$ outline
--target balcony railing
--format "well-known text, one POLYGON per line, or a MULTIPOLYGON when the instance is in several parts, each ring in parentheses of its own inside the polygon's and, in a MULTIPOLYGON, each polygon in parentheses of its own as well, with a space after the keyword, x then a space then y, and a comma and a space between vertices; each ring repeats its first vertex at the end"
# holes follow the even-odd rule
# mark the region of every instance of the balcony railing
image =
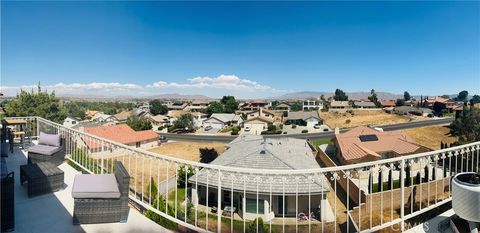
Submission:
POLYGON ((68 162, 72 165, 91 173, 112 173, 114 161, 121 161, 131 175, 130 199, 137 205, 179 225, 200 232, 243 232, 260 231, 262 226, 257 217, 261 217, 270 232, 358 232, 371 232, 389 227, 399 230, 405 230, 407 221, 421 214, 435 209, 451 200, 451 177, 457 173, 471 171, 478 172, 480 163, 480 142, 429 152, 345 166, 334 166, 327 156, 319 151, 316 159, 325 166, 319 169, 301 170, 264 170, 219 166, 180 159, 132 147, 72 129, 39 117, 25 117, 32 136, 37 136, 40 132, 61 134, 66 140, 68 162), (228 214, 230 210, 237 210, 232 215, 228 214))

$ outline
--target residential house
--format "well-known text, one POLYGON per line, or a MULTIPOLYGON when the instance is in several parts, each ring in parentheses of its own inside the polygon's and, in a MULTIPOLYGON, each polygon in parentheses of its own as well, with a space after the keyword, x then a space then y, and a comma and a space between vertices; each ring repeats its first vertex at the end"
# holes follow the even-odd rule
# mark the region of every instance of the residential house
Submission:
POLYGON ((170 125, 172 124, 171 117, 158 114, 160 115, 150 116, 149 119, 150 121, 152 126, 152 130, 157 130, 161 127, 165 127, 170 125))
POLYGON ((447 98, 445 98, 437 96, 437 97, 432 98, 428 98, 424 100, 424 104, 426 107, 433 108, 433 107, 436 101, 437 102, 442 103, 446 105, 453 105, 454 103, 454 102, 447 98))
POLYGON ((145 103, 141 105, 136 108, 140 110, 142 111, 149 112, 150 112, 150 105, 149 103, 145 103))
POLYGON ((205 110, 208 108, 210 101, 208 100, 193 100, 188 107, 189 110, 193 112, 205 110))
POLYGON ((92 117, 92 120, 98 122, 115 122, 116 120, 112 115, 106 114, 102 112, 99 112, 92 117))
POLYGON ((382 100, 380 103, 381 106, 385 108, 386 107, 396 107, 396 101, 392 100, 382 100))
POLYGON ((123 123, 126 122, 129 117, 133 115, 132 111, 123 111, 114 115, 115 120, 119 123, 123 123))
POLYGON ((94 110, 87 110, 86 112, 85 110, 85 114, 86 118, 90 119, 92 118, 99 113, 101 112, 94 110))
POLYGON ((271 104, 269 101, 259 100, 255 100, 253 101, 247 102, 241 106, 241 110, 246 111, 250 110, 250 111, 262 109, 269 109, 271 108, 271 104))
POLYGON ((354 108, 365 109, 377 108, 377 105, 376 107, 375 103, 368 101, 355 101, 353 104, 353 106, 354 108))
POLYGON ((303 101, 303 109, 304 111, 309 110, 319 110, 323 109, 323 106, 322 101, 314 100, 307 100, 303 101))
POLYGON ((212 128, 219 129, 223 128, 227 126, 237 125, 242 124, 243 120, 240 115, 223 113, 213 113, 208 119, 204 121, 204 126, 211 126, 212 128))
POLYGON ((173 102, 173 103, 171 102, 166 105, 169 111, 170 110, 184 110, 187 106, 189 104, 182 102, 173 102))
POLYGON ((192 112, 188 114, 191 114, 193 117, 194 125, 196 128, 203 127, 204 123, 208 118, 208 114, 200 112, 192 112))
MULTIPOLYGON (((122 124, 118 125, 105 126, 86 128, 82 129, 84 132, 100 137, 123 144, 134 147, 146 149, 158 146, 158 141, 159 135, 152 130, 135 131, 126 124, 122 124)), ((82 139, 88 150, 95 156, 100 156, 104 151, 106 155, 107 154, 111 154, 111 150, 114 148, 105 148, 105 145, 100 144, 99 141, 82 139)))
POLYGON ((70 128, 72 128, 72 127, 77 125, 77 123, 78 125, 80 121, 81 120, 75 117, 68 116, 68 117, 64 119, 63 124, 63 126, 70 128))
POLYGON ((480 103, 477 103, 473 104, 473 107, 479 109, 480 109, 480 103))
POLYGON ((315 125, 319 124, 323 124, 323 120, 319 116, 317 111, 302 111, 298 112, 289 112, 287 117, 286 120, 286 124, 293 124, 307 126, 312 127, 315 125))
POLYGON ((143 118, 150 118, 154 116, 154 115, 149 112, 151 111, 144 110, 139 108, 135 108, 137 109, 134 109, 133 114, 138 117, 143 118))
POLYGON ((329 110, 330 109, 334 110, 343 109, 351 109, 351 105, 350 105, 349 101, 332 101, 330 104, 329 110))
POLYGON ((402 131, 392 131, 384 132, 380 130, 364 126, 359 126, 341 134, 336 133, 334 140, 336 155, 341 165, 351 164, 389 158, 429 151, 429 149, 418 144, 411 138, 402 131))
MULTIPOLYGON (((244 219, 251 220, 261 216, 266 222, 278 217, 296 217, 296 210, 315 210, 322 207, 320 219, 324 219, 323 213, 332 212, 325 195, 329 192, 328 183, 324 176, 312 182, 304 176, 286 175, 265 176, 257 175, 258 179, 242 179, 242 174, 236 176, 221 176, 221 206, 229 206, 233 201, 233 206, 238 210, 238 214, 244 219), (274 185, 283 179, 287 179, 284 186, 274 185)), ((316 169, 320 168, 306 140, 290 138, 266 138, 256 135, 240 135, 226 146, 227 150, 213 161, 212 165, 263 170, 271 169, 282 170, 316 169)), ((218 194, 218 179, 207 179, 207 169, 202 169, 187 180, 192 184, 191 200, 194 206, 201 205, 216 206, 213 200, 217 200, 218 194)), ((215 177, 217 170, 209 170, 208 177, 215 177)))
POLYGON ((267 129, 269 124, 273 124, 276 118, 274 113, 261 109, 259 110, 248 112, 246 114, 247 118, 243 123, 243 127, 246 128, 250 128, 250 133, 255 134, 261 134, 261 132, 267 129))

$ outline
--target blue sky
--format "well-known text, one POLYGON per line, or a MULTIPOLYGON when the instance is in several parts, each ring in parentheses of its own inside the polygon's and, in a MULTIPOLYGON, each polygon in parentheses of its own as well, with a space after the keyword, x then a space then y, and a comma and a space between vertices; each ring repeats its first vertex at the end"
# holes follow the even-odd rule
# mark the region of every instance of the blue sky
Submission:
POLYGON ((480 2, 303 2, 299 3, 279 2, 213 2, 207 3, 131 2, 1 2, 1 79, 3 91, 8 94, 16 92, 19 87, 28 88, 39 81, 45 86, 60 93, 72 94, 145 95, 167 93, 203 94, 214 97, 232 93, 242 98, 275 96, 294 91, 334 91, 337 87, 347 91, 368 91, 373 88, 378 91, 401 93, 406 90, 418 95, 453 94, 465 89, 472 93, 480 93, 480 2))

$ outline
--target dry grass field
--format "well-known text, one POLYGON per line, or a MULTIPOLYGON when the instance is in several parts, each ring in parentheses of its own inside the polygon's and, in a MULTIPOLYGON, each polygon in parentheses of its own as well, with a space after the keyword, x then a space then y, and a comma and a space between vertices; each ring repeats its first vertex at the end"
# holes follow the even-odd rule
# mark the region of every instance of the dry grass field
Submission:
POLYGON ((338 112, 334 111, 328 112, 321 112, 320 116, 328 126, 332 129, 336 127, 343 128, 350 128, 362 125, 383 125, 390 124, 403 123, 411 121, 411 118, 407 116, 401 116, 399 115, 386 113, 382 110, 354 110, 347 112, 338 112))
POLYGON ((225 150, 225 143, 207 142, 170 142, 161 145, 161 146, 151 149, 149 151, 177 158, 198 162, 200 159, 200 155, 199 148, 213 148, 217 151, 220 156, 225 150))
POLYGON ((440 149, 440 142, 449 143, 457 142, 458 138, 454 137, 449 134, 450 129, 446 126, 427 126, 425 127, 420 127, 416 128, 406 129, 405 132, 411 137, 419 144, 434 150, 440 149))

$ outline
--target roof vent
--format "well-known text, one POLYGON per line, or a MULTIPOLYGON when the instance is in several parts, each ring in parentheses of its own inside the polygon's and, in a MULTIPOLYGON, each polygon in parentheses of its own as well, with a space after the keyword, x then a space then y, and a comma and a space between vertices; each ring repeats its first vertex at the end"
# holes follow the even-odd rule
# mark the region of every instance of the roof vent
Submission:
POLYGON ((260 153, 261 154, 266 154, 266 151, 265 150, 261 150, 260 153))

